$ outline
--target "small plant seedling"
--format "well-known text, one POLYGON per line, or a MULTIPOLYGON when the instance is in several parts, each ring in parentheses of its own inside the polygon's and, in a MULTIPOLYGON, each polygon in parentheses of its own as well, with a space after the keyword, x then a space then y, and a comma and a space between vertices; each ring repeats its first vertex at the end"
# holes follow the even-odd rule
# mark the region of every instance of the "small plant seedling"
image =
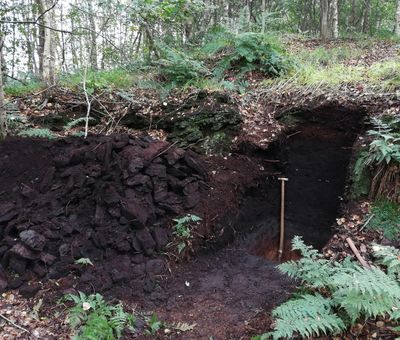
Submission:
POLYGON ((186 246, 190 244, 190 240, 193 236, 192 231, 196 224, 202 220, 199 216, 191 214, 187 214, 187 215, 180 218, 174 219, 172 220, 177 223, 173 227, 174 231, 173 234, 177 236, 179 240, 177 247, 178 253, 182 253, 186 246))
POLYGON ((94 266, 92 262, 89 258, 81 258, 77 260, 76 259, 75 264, 85 266, 94 266))
POLYGON ((145 332, 146 334, 150 335, 154 335, 161 329, 163 325, 162 321, 159 320, 157 314, 155 313, 153 313, 150 319, 148 319, 147 323, 148 327, 145 332))

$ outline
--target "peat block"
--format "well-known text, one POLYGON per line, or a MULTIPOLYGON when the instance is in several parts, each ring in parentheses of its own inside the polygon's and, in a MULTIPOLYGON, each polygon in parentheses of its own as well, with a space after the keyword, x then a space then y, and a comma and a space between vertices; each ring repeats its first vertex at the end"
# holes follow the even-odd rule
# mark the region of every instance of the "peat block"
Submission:
POLYGON ((0 144, 0 155, 4 155, 0 164, 0 194, 0 217, 0 291, 13 287, 21 286, 20 290, 27 297, 34 295, 39 287, 25 283, 34 276, 38 279, 59 278, 67 275, 72 270, 79 272, 80 266, 73 263, 80 258, 89 258, 97 268, 91 273, 82 268, 82 282, 90 281, 93 274, 103 278, 102 288, 107 289, 113 283, 142 277, 143 273, 160 274, 165 268, 163 262, 155 258, 156 252, 160 252, 167 244, 171 235, 168 224, 172 217, 187 212, 199 203, 206 188, 207 174, 202 160, 196 153, 175 147, 167 142, 154 140, 148 137, 139 138, 126 135, 112 136, 92 136, 85 140, 72 138, 54 141, 35 139, 9 138, 0 144))

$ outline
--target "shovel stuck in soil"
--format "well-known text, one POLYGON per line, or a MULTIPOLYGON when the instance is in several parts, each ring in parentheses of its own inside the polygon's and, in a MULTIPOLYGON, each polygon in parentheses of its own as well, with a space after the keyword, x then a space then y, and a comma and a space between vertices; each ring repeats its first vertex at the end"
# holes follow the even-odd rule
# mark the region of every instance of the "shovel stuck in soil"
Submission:
POLYGON ((281 183, 281 206, 280 227, 280 236, 279 245, 278 256, 278 260, 281 261, 283 253, 284 244, 285 232, 285 182, 289 180, 287 178, 282 177, 277 179, 282 182, 281 183))

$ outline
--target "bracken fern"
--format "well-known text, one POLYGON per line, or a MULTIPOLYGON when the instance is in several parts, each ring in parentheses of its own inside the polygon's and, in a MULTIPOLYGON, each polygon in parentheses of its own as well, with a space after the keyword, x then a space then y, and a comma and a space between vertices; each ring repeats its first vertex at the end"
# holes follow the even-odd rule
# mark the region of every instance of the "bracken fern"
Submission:
POLYGON ((297 336, 306 337, 338 333, 358 321, 379 316, 388 316, 393 320, 400 320, 400 286, 399 282, 400 264, 400 251, 391 247, 375 246, 374 251, 379 263, 386 267, 386 271, 379 267, 365 268, 347 258, 342 262, 331 261, 327 260, 313 248, 304 244, 300 237, 295 237, 292 243, 293 249, 301 252, 303 258, 298 261, 291 261, 278 266, 280 271, 302 282, 305 287, 294 299, 288 301, 275 309, 272 314, 275 319, 274 331, 267 335, 275 339, 297 336))

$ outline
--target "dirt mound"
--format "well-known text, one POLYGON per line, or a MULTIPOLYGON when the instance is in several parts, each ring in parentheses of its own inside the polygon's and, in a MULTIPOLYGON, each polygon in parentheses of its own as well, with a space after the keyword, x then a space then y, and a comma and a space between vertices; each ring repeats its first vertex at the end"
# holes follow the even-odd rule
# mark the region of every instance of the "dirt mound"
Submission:
POLYGON ((54 142, 34 139, 9 139, 0 145, 0 260, 0 289, 21 287, 21 292, 32 296, 40 286, 29 286, 25 283, 35 278, 46 279, 57 279, 65 276, 73 270, 80 272, 80 281, 92 282, 94 269, 75 264, 76 259, 87 258, 96 263, 97 289, 102 290, 109 288, 113 283, 142 276, 147 272, 161 273, 164 269, 164 262, 153 258, 156 252, 161 251, 167 243, 170 235, 167 225, 172 216, 183 214, 197 205, 207 188, 205 166, 195 153, 174 147, 167 142, 155 141, 148 137, 133 138, 125 134, 112 137, 91 137, 86 140, 78 139, 62 139, 54 142))

